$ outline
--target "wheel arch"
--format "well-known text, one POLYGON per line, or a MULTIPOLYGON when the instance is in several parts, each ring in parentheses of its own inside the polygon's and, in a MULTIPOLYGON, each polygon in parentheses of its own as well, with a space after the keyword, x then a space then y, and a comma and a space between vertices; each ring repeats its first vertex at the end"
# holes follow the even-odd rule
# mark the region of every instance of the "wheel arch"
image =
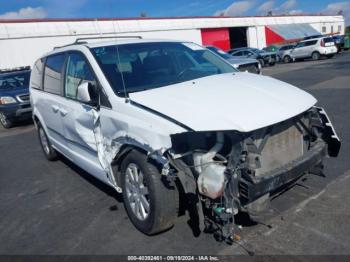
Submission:
POLYGON ((39 124, 41 125, 46 133, 47 134, 48 134, 47 129, 47 127, 39 111, 35 109, 33 109, 33 111, 32 118, 36 129, 37 129, 39 124))
POLYGON ((114 157, 112 163, 111 161, 111 165, 115 179, 117 185, 121 185, 121 163, 130 152, 135 150, 147 156, 151 154, 152 152, 150 148, 136 144, 130 143, 127 143, 123 144, 114 157))

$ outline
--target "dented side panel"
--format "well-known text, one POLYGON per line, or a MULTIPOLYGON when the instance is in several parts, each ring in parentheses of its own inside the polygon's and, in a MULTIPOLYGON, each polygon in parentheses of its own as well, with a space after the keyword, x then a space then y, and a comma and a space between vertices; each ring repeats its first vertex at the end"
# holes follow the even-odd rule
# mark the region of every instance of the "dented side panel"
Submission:
POLYGON ((122 191, 115 180, 111 165, 113 161, 118 154, 123 145, 128 145, 142 150, 150 154, 154 152, 166 150, 171 147, 170 133, 176 133, 185 131, 184 129, 152 113, 139 108, 129 103, 114 101, 113 106, 114 110, 102 107, 99 111, 95 111, 95 125, 94 130, 99 161, 102 167, 108 175, 109 181, 118 191, 122 191))

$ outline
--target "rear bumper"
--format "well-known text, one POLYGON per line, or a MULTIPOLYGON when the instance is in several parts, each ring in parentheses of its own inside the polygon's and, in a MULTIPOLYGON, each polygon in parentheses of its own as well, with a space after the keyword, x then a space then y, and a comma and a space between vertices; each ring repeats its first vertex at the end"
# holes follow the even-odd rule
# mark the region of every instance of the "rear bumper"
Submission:
POLYGON ((333 47, 328 47, 323 49, 320 53, 323 55, 330 55, 335 54, 339 51, 338 50, 336 46, 331 46, 333 47))

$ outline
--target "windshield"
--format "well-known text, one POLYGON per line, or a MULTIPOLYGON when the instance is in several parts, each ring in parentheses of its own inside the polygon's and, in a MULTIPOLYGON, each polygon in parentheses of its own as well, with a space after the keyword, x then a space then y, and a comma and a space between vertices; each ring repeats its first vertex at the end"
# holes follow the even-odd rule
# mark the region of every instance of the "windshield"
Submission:
POLYGON ((334 39, 330 37, 326 38, 323 39, 325 43, 335 42, 334 41, 334 39))
POLYGON ((265 53, 266 51, 258 49, 252 48, 250 50, 257 54, 265 53))
POLYGON ((150 43, 146 43, 128 44, 107 46, 92 48, 91 50, 105 75, 114 90, 118 94, 124 94, 123 81, 126 93, 134 92, 151 89, 191 80, 217 74, 236 72, 234 68, 219 57, 208 50, 207 49, 193 43, 167 42, 154 42, 150 43))
POLYGON ((6 90, 17 89, 28 88, 29 84, 29 82, 30 72, 17 72, 15 73, 8 73, 1 75, 0 76, 0 90, 6 90))

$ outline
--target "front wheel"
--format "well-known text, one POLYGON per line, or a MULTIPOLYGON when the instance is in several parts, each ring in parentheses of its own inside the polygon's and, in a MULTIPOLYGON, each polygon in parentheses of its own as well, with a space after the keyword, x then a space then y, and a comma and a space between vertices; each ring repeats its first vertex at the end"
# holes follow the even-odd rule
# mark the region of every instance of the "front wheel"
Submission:
POLYGON ((287 55, 283 58, 283 62, 286 63, 290 63, 292 60, 290 56, 287 55))
POLYGON ((177 216, 178 200, 178 193, 176 187, 163 179, 156 166, 149 162, 146 155, 138 151, 133 150, 126 156, 121 165, 121 183, 123 190, 124 205, 130 219, 136 228, 145 234, 150 235, 158 233, 172 227, 177 216))
POLYGON ((7 118, 5 114, 0 112, 0 123, 1 123, 3 127, 7 129, 12 127, 13 124, 11 120, 7 118))

